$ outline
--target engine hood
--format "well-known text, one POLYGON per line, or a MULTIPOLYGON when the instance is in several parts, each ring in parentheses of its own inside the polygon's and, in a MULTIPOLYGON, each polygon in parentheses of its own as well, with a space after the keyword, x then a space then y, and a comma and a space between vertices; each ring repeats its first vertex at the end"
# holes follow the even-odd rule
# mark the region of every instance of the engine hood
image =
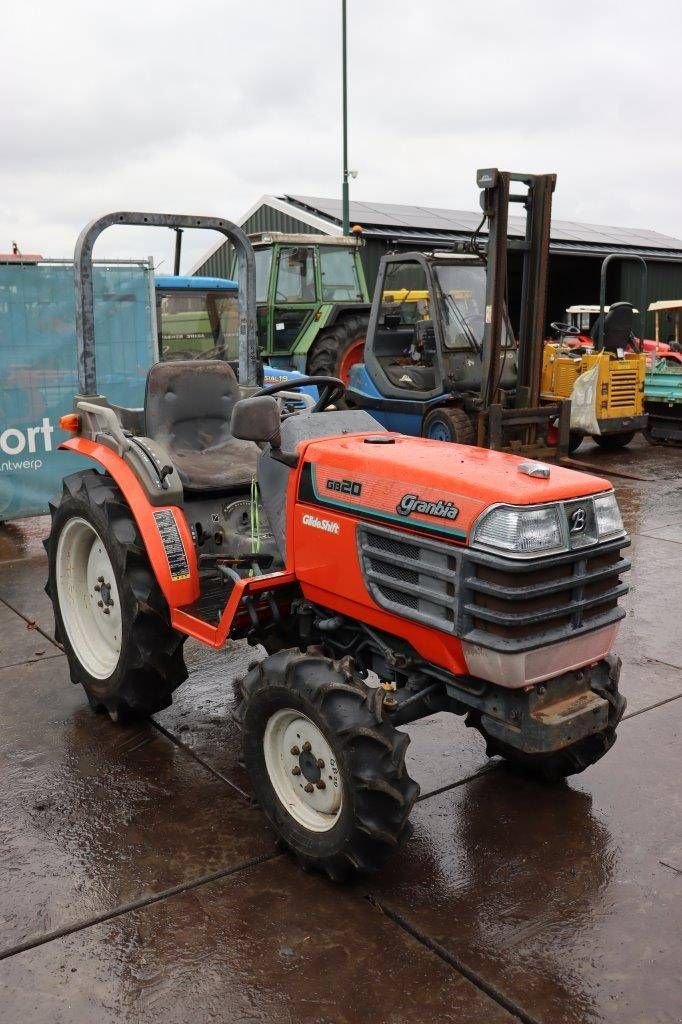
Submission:
POLYGON ((302 459, 298 499, 320 507, 415 528, 456 540, 466 539, 470 528, 481 513, 493 504, 502 503, 525 505, 579 498, 610 490, 612 485, 605 479, 551 464, 549 478, 529 477, 519 471, 519 466, 532 460, 489 450, 387 433, 350 435, 303 442, 297 447, 302 459))

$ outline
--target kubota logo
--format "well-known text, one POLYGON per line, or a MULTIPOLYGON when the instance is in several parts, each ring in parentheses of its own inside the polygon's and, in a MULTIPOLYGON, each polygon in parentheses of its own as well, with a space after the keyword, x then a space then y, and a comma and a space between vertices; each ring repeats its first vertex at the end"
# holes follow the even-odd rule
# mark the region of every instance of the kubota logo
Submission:
POLYGON ((584 530, 586 523, 586 512, 584 508, 580 507, 573 511, 570 516, 570 533, 576 533, 581 532, 584 530))

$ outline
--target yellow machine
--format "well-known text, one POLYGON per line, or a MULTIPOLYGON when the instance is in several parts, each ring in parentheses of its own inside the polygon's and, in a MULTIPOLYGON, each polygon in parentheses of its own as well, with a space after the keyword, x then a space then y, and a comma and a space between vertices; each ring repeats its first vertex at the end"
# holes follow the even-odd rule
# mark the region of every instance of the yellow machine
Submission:
POLYGON ((585 436, 591 436, 603 449, 617 449, 626 446, 639 430, 646 430, 648 419, 644 410, 644 391, 647 357, 633 331, 635 312, 640 314, 640 339, 644 337, 647 281, 646 265, 641 258, 623 254, 609 254, 601 265, 600 306, 571 306, 567 313, 580 313, 580 319, 550 325, 558 340, 544 344, 541 383, 541 400, 548 403, 570 398, 571 412, 569 450, 575 451, 585 436), (642 268, 642 293, 639 311, 631 303, 622 301, 605 305, 607 267, 615 259, 634 259, 642 268), (591 324, 590 319, 595 312, 598 318, 591 324))
MULTIPOLYGON (((572 423, 570 450, 575 451, 584 436, 592 436, 601 447, 611 449, 623 447, 630 442, 638 430, 644 429, 647 420, 644 410, 644 381, 646 369, 646 354, 626 353, 620 358, 607 351, 572 351, 559 343, 548 343, 544 346, 541 385, 541 400, 554 402, 560 399, 572 399, 576 405, 575 384, 579 377, 591 370, 590 387, 585 389, 585 399, 593 402, 594 420, 599 432, 582 429, 572 423)), ((583 420, 584 426, 590 426, 589 417, 583 420)))

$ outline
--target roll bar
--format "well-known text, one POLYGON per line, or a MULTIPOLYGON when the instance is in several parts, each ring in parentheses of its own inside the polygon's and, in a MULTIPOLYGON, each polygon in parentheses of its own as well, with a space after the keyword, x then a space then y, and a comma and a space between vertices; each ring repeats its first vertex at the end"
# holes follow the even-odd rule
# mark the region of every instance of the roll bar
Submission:
POLYGON ((614 260, 629 260, 639 263, 641 268, 641 287, 639 307, 640 333, 640 343, 643 343, 646 329, 647 294, 648 286, 648 269, 645 260, 640 256, 628 253, 611 253, 605 257, 601 265, 600 282, 600 299, 599 328, 596 349, 601 352, 604 342, 604 313, 606 302, 606 283, 608 266, 614 260))
POLYGON ((241 384, 256 385, 257 347, 255 288, 255 261, 253 249, 245 232, 237 225, 225 219, 185 215, 133 212, 114 212, 95 219, 82 230, 76 243, 74 258, 76 313, 77 364, 80 393, 84 396, 97 396, 92 255, 95 242, 103 231, 114 225, 151 226, 175 229, 189 229, 214 230, 224 235, 235 247, 240 285, 238 295, 239 325, 239 376, 241 384))

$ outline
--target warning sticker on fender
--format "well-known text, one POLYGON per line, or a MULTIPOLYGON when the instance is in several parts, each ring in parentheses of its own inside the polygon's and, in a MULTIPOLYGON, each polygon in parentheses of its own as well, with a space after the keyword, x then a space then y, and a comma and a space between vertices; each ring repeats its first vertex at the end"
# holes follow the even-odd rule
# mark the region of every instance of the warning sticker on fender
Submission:
POLYGON ((163 544, 169 567, 171 579, 175 581, 185 580, 190 578, 188 558, 173 514, 170 509, 157 511, 153 513, 163 544))

